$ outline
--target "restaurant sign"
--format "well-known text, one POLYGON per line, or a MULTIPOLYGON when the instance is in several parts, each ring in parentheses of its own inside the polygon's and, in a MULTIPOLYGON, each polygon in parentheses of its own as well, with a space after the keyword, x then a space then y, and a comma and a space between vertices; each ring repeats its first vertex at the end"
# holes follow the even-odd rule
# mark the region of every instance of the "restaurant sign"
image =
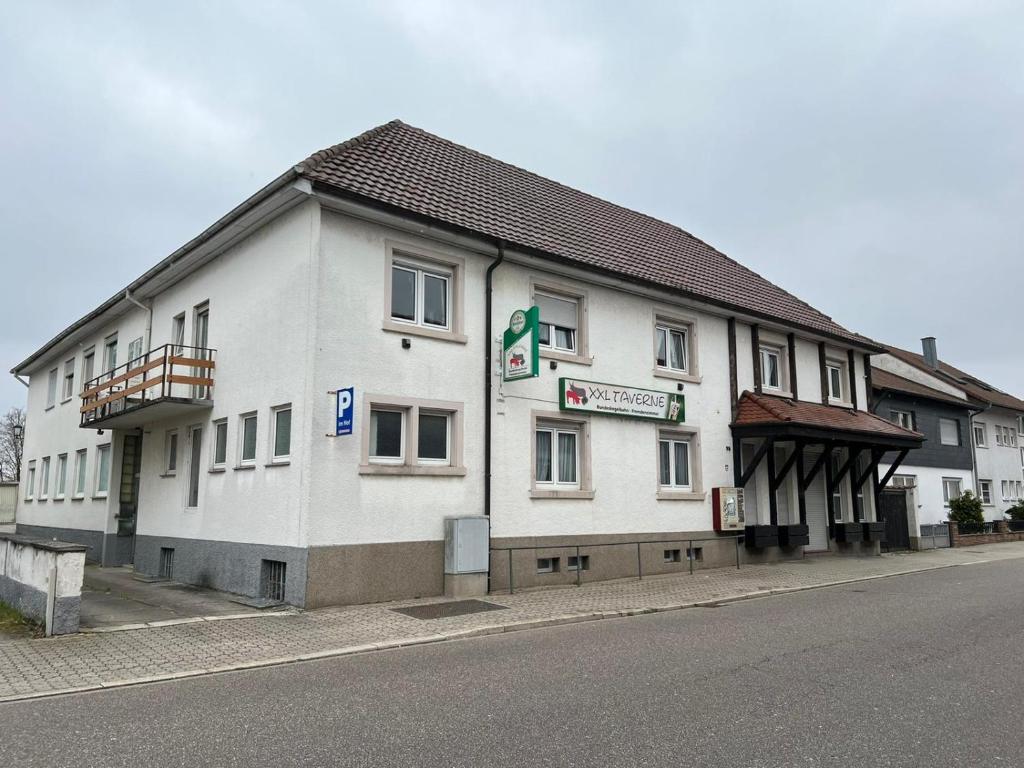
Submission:
POLYGON ((685 401, 683 395, 563 377, 559 379, 560 393, 559 401, 561 410, 587 412, 626 417, 672 422, 683 422, 685 418, 685 401))
POLYGON ((525 310, 517 310, 511 315, 508 328, 503 333, 503 357, 502 364, 503 380, 510 381, 539 376, 539 336, 538 332, 539 309, 535 306, 525 310))

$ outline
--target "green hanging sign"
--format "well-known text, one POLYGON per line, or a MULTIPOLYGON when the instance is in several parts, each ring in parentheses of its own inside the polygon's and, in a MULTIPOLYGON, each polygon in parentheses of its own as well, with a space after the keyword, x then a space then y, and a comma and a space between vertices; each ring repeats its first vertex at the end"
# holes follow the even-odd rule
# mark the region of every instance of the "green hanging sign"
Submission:
POLYGON ((504 381, 510 381, 539 376, 538 326, 539 320, 539 310, 535 306, 525 310, 517 310, 511 314, 508 328, 504 331, 502 365, 504 381))

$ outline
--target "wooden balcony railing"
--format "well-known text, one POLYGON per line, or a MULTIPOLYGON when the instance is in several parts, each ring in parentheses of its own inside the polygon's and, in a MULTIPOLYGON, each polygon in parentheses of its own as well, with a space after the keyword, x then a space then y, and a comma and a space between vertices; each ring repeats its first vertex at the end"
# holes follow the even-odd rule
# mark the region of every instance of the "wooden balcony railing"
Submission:
POLYGON ((216 350, 212 349, 179 345, 165 345, 156 348, 127 363, 87 381, 81 394, 81 427, 91 427, 114 417, 160 401, 195 402, 212 402, 216 350))

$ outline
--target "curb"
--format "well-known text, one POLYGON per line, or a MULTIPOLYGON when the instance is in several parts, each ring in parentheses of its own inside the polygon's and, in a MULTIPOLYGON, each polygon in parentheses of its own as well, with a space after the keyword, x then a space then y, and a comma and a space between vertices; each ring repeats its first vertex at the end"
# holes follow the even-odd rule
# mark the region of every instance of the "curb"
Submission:
MULTIPOLYGON (((0 697, 0 703, 26 700, 178 680, 187 678, 264 668, 442 642, 567 625, 607 619, 615 619, 704 607, 714 607, 749 600, 789 594, 958 567, 1000 561, 1006 558, 996 558, 944 564, 883 574, 876 574, 809 585, 762 590, 719 598, 684 603, 575 614, 480 627, 351 646, 196 670, 191 670, 144 677, 102 682, 91 685, 12 695, 0 697)), ((179 620, 171 620, 170 625, 237 618, 299 615, 293 611, 276 612, 179 620)), ((151 626, 169 626, 168 622, 156 622, 149 625, 144 624, 92 630, 98 632, 123 631, 151 626)))
MULTIPOLYGON (((193 617, 162 620, 149 622, 118 625, 107 627, 82 628, 78 631, 82 634, 99 634, 165 627, 196 623, 259 618, 282 617, 300 615, 297 610, 280 610, 276 611, 193 617)), ((6 700, 0 697, 0 701, 6 700)))

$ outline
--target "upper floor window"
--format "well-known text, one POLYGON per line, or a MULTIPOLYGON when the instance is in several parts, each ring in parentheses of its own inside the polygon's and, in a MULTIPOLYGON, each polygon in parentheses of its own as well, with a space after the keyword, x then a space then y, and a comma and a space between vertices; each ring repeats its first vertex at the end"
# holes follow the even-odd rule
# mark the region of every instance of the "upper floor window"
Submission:
POLYGON ((72 398, 74 394, 75 362, 75 358, 66 361, 64 367, 64 374, 62 392, 62 401, 66 401, 72 398))
POLYGON ((957 419, 939 418, 940 438, 940 444, 947 446, 957 446, 961 445, 960 436, 960 425, 957 419))
POLYGON ((95 374, 95 352, 94 348, 89 348, 83 355, 82 380, 83 386, 93 378, 95 374))
POLYGON ((579 322, 579 302, 577 298, 537 292, 534 298, 539 311, 539 345, 553 350, 574 353, 578 352, 577 337, 579 322))
POLYGON ((28 462, 26 475, 25 498, 27 500, 32 500, 35 493, 36 471, 36 462, 34 460, 28 462))
POLYGON ((761 381, 763 389, 780 391, 784 389, 783 354, 781 347, 762 345, 760 349, 761 373, 761 381))
POLYGON ((688 372, 688 329, 659 324, 655 328, 656 350, 656 365, 661 368, 677 372, 688 372))
POLYGON ((462 333, 462 321, 464 260, 453 255, 389 242, 387 246, 384 330, 426 336, 460 342, 467 340, 462 333))
POLYGON ((890 410, 890 420, 899 426, 912 431, 914 428, 914 420, 913 413, 909 411, 895 410, 890 410))
POLYGON ((48 373, 47 393, 46 408, 51 408, 56 404, 58 381, 58 369, 54 368, 48 373))
POLYGON ((995 425, 997 445, 1007 447, 1017 447, 1016 431, 1013 428, 1001 425, 995 425))
POLYGON ((110 371, 117 366, 117 347, 118 343, 117 334, 113 334, 104 341, 103 356, 103 368, 104 372, 110 371))
POLYGON ((239 439, 238 466, 254 466, 257 452, 257 438, 258 418, 256 413, 250 413, 239 416, 239 439))
POLYGON ((272 462, 286 462, 290 456, 291 434, 291 424, 292 410, 290 404, 274 408, 272 414, 272 427, 273 431, 272 446, 272 462))
POLYGON ((171 342, 174 354, 180 354, 183 350, 185 339, 185 325, 186 317, 184 311, 172 319, 171 342))
POLYGON ((212 466, 213 469, 223 469, 226 464, 226 457, 228 430, 228 424, 226 419, 222 419, 214 422, 214 430, 213 434, 214 438, 212 466))
POLYGON ((140 358, 143 353, 143 337, 139 337, 129 342, 128 353, 128 360, 129 364, 140 358))
POLYGON ((983 448, 987 446, 987 437, 986 424, 979 422, 974 422, 973 427, 973 433, 975 446, 983 448))
POLYGON ((826 375, 828 391, 828 398, 830 402, 849 402, 849 398, 846 392, 847 388, 846 381, 847 381, 846 364, 843 362, 835 360, 828 360, 826 363, 826 375))

